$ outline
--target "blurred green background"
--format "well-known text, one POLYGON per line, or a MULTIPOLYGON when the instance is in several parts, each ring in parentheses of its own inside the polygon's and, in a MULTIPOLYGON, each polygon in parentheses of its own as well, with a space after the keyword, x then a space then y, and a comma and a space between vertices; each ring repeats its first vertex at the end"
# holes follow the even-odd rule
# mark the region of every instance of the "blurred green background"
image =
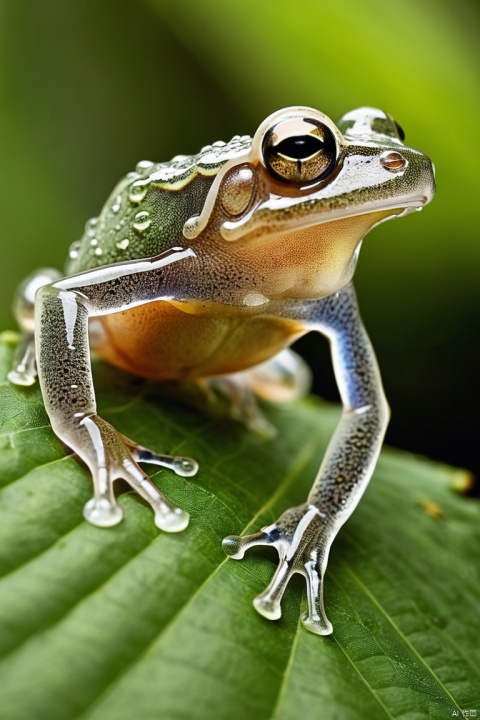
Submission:
MULTIPOLYGON (((438 188, 436 200, 421 213, 380 226, 365 241, 355 280, 363 316, 375 345, 393 415, 388 439, 391 444, 478 471, 478 379, 479 324, 478 160, 478 9, 474 1, 421 0, 386 1, 260 0, 81 0, 3 0, 0 6, 0 144, 2 163, 1 226, 0 329, 14 327, 10 309, 12 292, 23 276, 39 265, 62 267, 69 243, 81 236, 85 220, 98 212, 116 181, 141 159, 166 160, 178 153, 195 153, 202 145, 237 134, 252 133, 266 114, 290 104, 312 105, 334 118, 360 105, 373 105, 389 111, 405 129, 407 143, 428 153, 436 165, 438 188)), ((325 343, 314 337, 303 340, 301 346, 319 372, 315 388, 331 399, 336 396, 325 343)))

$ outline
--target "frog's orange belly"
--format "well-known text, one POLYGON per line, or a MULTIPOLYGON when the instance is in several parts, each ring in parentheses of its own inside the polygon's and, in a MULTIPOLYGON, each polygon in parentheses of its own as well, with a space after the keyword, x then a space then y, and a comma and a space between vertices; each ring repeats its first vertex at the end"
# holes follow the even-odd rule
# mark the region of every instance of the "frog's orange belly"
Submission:
POLYGON ((98 353, 111 363, 137 375, 154 379, 175 380, 233 373, 255 365, 273 356, 305 331, 296 321, 265 315, 246 315, 241 312, 231 314, 224 309, 207 309, 162 301, 151 303, 99 318, 105 333, 94 346, 98 353))

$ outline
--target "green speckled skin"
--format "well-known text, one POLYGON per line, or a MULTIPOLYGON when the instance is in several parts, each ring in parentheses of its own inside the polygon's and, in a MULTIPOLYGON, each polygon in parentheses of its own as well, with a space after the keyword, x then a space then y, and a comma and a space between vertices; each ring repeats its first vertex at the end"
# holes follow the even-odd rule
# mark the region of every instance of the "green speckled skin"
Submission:
POLYGON ((108 264, 144 257, 153 257, 178 244, 182 237, 182 228, 189 218, 200 213, 214 178, 221 166, 226 162, 244 152, 251 146, 251 138, 247 136, 240 138, 236 136, 229 144, 222 143, 216 146, 207 146, 195 156, 177 156, 167 163, 151 163, 144 161, 137 165, 136 171, 130 173, 118 183, 98 217, 88 221, 82 239, 71 246, 69 258, 66 264, 66 274, 72 274, 108 264), (142 224, 135 221, 139 213, 148 213, 148 226, 142 230, 142 224), (129 198, 142 196, 142 181, 146 192, 140 201, 133 201, 129 198), (135 190, 139 185, 140 189, 135 196, 135 190))
POLYGON ((183 477, 196 474, 195 460, 158 454, 123 436, 97 414, 90 364, 90 345, 108 361, 144 377, 173 380, 195 379, 210 395, 215 387, 230 395, 235 416, 266 436, 269 431, 255 404, 254 393, 273 400, 297 397, 306 387, 304 366, 287 347, 297 338, 313 329, 328 337, 344 412, 305 503, 285 511, 277 522, 248 537, 226 537, 223 547, 231 557, 240 559, 251 545, 272 545, 279 552, 279 564, 269 587, 253 602, 259 613, 270 619, 280 618, 282 594, 293 573, 302 573, 307 583, 308 609, 302 619, 308 630, 324 636, 332 631, 323 603, 323 580, 332 541, 361 498, 373 472, 390 416, 373 350, 360 318, 352 281, 362 239, 378 223, 420 209, 432 199, 435 189, 433 166, 426 155, 403 144, 403 132, 387 113, 367 107, 347 113, 337 125, 316 109, 297 107, 276 112, 261 124, 253 138, 245 136, 207 146, 197 156, 177 156, 167 163, 142 162, 117 185, 98 218, 88 221, 82 241, 71 246, 66 277, 46 268, 21 285, 16 303, 18 321, 25 334, 20 353, 9 379, 24 386, 35 382, 36 364, 47 411, 56 434, 84 462, 93 476, 94 494, 83 512, 88 521, 103 528, 120 522, 123 516, 113 493, 113 482, 121 477, 152 506, 158 528, 175 533, 187 527, 189 515, 169 502, 138 464, 142 462, 164 465, 183 477))

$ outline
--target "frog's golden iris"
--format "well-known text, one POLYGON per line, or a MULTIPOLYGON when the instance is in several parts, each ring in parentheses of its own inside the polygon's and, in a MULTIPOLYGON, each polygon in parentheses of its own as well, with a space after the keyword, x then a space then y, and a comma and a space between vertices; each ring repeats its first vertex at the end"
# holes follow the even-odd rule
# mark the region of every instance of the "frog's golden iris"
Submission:
POLYGON ((262 149, 266 167, 270 169, 275 176, 284 181, 303 184, 321 180, 328 176, 336 163, 337 157, 337 149, 334 135, 326 125, 316 120, 309 118, 296 118, 281 121, 270 129, 265 136, 262 149))

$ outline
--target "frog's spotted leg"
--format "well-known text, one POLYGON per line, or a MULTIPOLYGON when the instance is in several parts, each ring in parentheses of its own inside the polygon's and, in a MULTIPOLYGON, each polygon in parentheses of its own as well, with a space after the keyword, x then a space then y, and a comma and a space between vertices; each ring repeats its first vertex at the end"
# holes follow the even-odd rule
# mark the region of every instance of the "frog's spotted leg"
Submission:
POLYGON ((301 573, 306 579, 308 608, 302 619, 306 627, 314 633, 325 635, 332 633, 332 626, 326 615, 323 600, 323 583, 330 547, 339 530, 356 507, 374 470, 388 422, 389 412, 373 350, 359 315, 353 288, 351 284, 333 296, 322 300, 284 304, 282 314, 305 322, 307 326, 326 335, 331 343, 334 368, 344 408, 341 420, 330 443, 314 484, 305 503, 286 511, 276 522, 257 533, 246 537, 230 536, 223 541, 226 553, 236 559, 242 558, 248 548, 257 545, 273 545, 279 553, 279 564, 270 585, 253 602, 259 613, 270 619, 278 619, 281 614, 280 602, 289 579, 295 573, 301 573))
POLYGON ((35 304, 38 372, 46 407, 55 433, 67 445, 86 463, 92 474, 94 486, 94 497, 85 505, 84 517, 93 524, 106 527, 118 523, 122 517, 122 512, 114 499, 113 481, 121 477, 154 508, 156 525, 163 530, 174 532, 183 530, 189 522, 188 514, 168 501, 139 466, 137 462, 147 462, 169 467, 181 476, 194 475, 198 468, 197 463, 189 458, 170 457, 157 454, 127 439, 97 415, 91 370, 88 334, 88 319, 94 316, 114 312, 175 294, 175 289, 169 286, 165 267, 175 262, 187 262, 195 254, 189 249, 174 248, 154 258, 119 263, 88 271, 44 286, 37 292, 35 304))

